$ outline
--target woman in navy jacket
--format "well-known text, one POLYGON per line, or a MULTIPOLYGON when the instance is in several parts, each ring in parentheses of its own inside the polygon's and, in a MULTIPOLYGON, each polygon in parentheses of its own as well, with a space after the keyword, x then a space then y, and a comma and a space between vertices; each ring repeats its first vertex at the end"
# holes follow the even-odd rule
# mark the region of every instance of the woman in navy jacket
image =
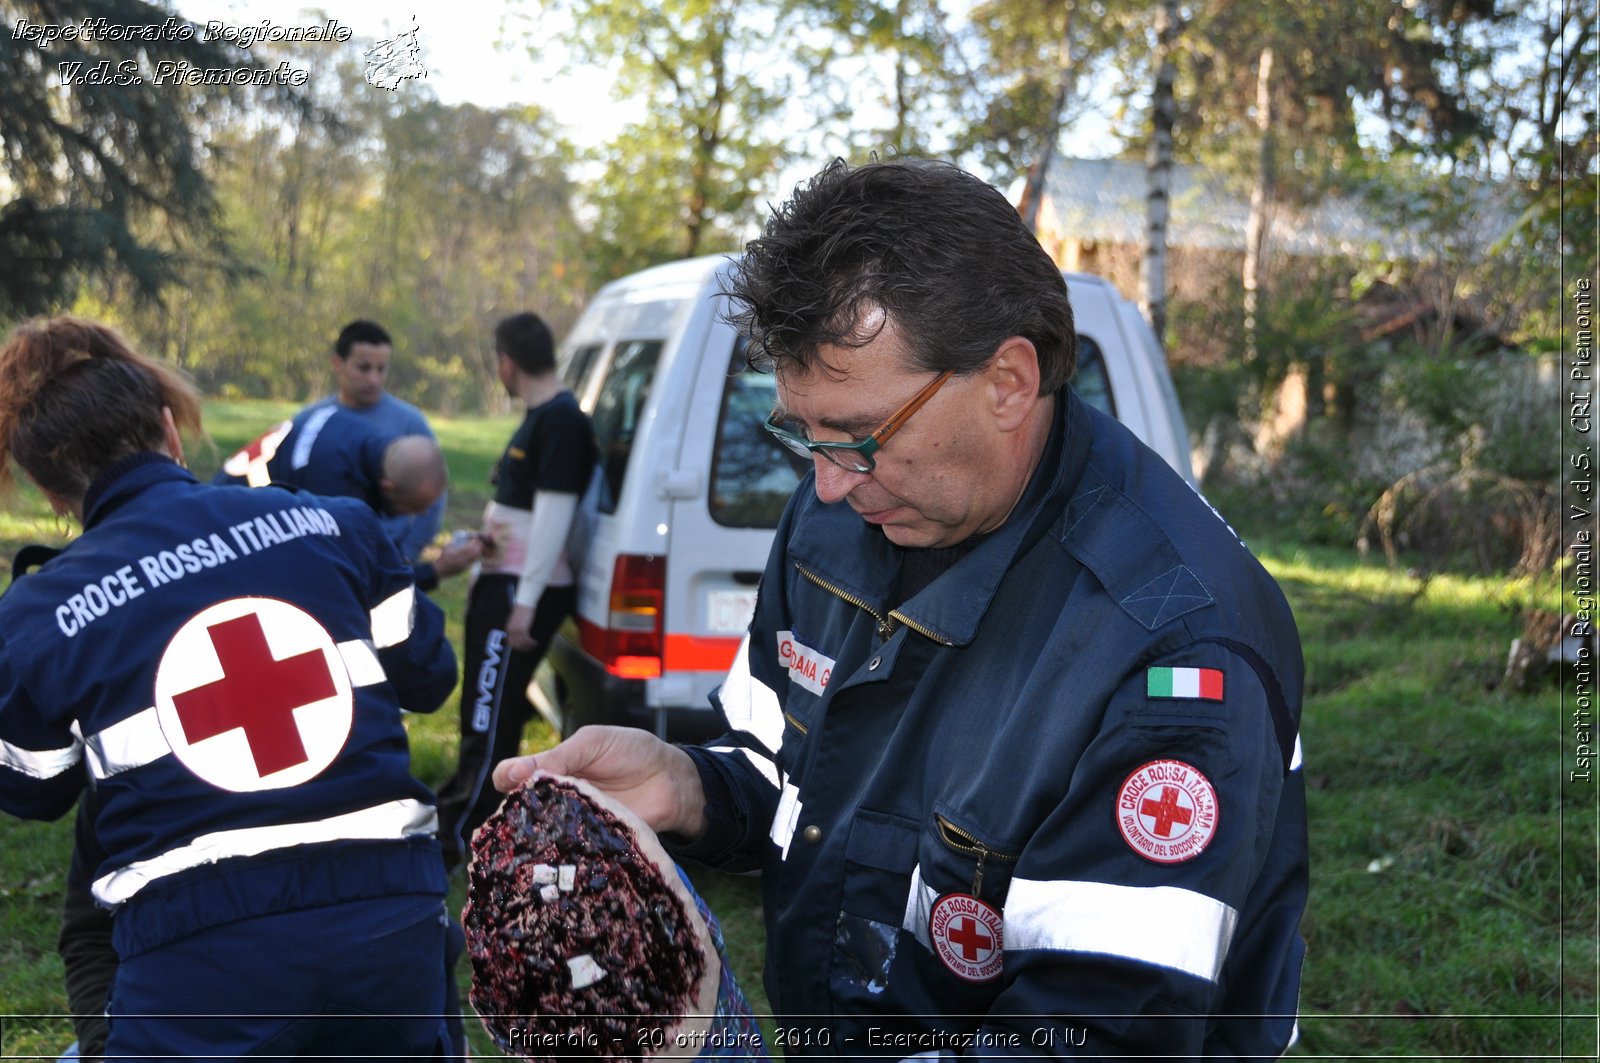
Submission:
POLYGON ((19 329, 0 353, 0 478, 16 462, 57 511, 79 520, 84 533, 0 598, 0 809, 25 818, 57 819, 92 785, 99 805, 94 830, 106 856, 92 883, 97 902, 113 910, 119 966, 109 1005, 109 1056, 294 1054, 433 1055, 442 1038, 444 897, 431 794, 412 778, 400 710, 432 711, 450 694, 457 672, 439 609, 412 587, 410 571, 365 504, 275 489, 245 492, 199 484, 185 469, 179 427, 199 430, 199 399, 183 377, 132 350, 115 332, 90 321, 61 317, 19 329))

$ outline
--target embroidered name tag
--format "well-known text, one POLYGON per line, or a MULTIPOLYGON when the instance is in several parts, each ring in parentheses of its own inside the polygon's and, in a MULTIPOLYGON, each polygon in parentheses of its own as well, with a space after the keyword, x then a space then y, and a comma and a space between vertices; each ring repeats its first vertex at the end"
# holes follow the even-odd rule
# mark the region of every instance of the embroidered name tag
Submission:
POLYGON ((822 695, 829 681, 835 664, 834 659, 825 656, 795 639, 791 631, 780 631, 776 634, 779 663, 788 670, 791 681, 817 695, 822 695))

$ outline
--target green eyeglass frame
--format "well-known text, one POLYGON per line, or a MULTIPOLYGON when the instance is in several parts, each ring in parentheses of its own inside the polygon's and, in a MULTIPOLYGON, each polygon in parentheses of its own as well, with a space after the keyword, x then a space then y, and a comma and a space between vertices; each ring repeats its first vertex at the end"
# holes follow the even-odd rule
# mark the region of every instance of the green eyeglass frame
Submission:
POLYGON ((763 426, 789 450, 808 459, 814 454, 819 454, 834 465, 851 472, 870 473, 875 470, 875 454, 954 374, 955 370, 946 370, 923 388, 865 439, 855 442, 813 441, 780 426, 776 410, 763 426))

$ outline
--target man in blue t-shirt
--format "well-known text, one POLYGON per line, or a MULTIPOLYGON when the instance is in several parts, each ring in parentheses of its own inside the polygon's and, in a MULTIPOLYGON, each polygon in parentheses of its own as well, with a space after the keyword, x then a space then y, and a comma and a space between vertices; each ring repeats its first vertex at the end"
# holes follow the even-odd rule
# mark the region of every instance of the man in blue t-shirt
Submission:
MULTIPOLYGON (((390 437, 409 435, 434 435, 423 413, 415 407, 384 390, 393 350, 392 339, 385 329, 370 320, 355 320, 344 327, 338 335, 330 361, 337 391, 302 410, 302 414, 333 405, 360 417, 381 434, 390 437)), ((433 543, 441 527, 447 499, 443 494, 421 514, 390 515, 383 518, 383 524, 407 560, 415 564, 422 551, 433 543)))

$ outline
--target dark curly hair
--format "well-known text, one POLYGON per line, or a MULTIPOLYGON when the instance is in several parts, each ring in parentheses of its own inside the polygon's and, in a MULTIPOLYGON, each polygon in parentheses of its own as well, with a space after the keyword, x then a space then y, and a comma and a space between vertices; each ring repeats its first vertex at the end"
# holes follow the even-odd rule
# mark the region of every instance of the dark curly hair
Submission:
POLYGON ((839 158, 795 191, 770 217, 761 236, 749 243, 724 292, 733 300, 728 319, 750 340, 749 359, 757 368, 808 370, 820 362, 820 345, 859 347, 871 341, 884 324, 867 325, 880 307, 905 336, 917 369, 971 373, 987 362, 1006 338, 1018 334, 1034 343, 1040 362, 1040 394, 1055 392, 1071 377, 1076 361, 1076 335, 1064 277, 999 190, 952 165, 918 158, 877 161, 853 168, 839 158))

